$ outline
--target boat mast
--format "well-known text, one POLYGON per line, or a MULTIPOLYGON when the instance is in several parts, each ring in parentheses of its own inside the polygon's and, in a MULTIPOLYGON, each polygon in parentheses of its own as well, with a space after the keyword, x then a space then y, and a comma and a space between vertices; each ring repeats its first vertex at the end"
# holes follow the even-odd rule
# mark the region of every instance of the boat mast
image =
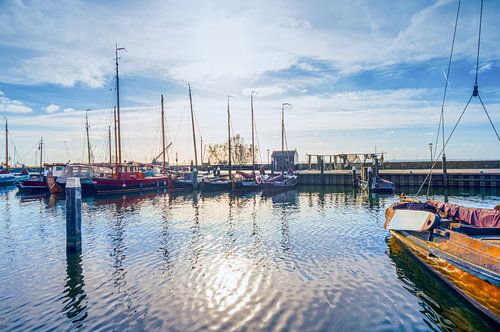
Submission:
POLYGON ((8 124, 7 117, 5 117, 5 153, 5 163, 6 169, 9 169, 9 160, 8 155, 9 157, 8 146, 8 124))
MULTIPOLYGON (((288 156, 285 156, 284 131, 285 131, 284 114, 284 106, 288 106, 291 107, 291 104, 287 103, 282 103, 282 125, 281 123, 282 131, 282 149, 281 147, 282 153, 282 158, 288 159, 288 156)), ((283 161, 283 173, 285 169, 285 165, 283 161)))
POLYGON ((252 174, 254 178, 255 176, 255 152, 254 133, 254 117, 253 98, 253 94, 257 92, 256 91, 252 91, 251 94, 251 122, 252 128, 251 132, 252 138, 252 148, 251 146, 252 154, 252 166, 253 171, 252 174))
POLYGON ((117 138, 117 122, 116 105, 114 108, 114 135, 115 141, 114 139, 115 151, 115 164, 118 164, 118 155, 117 138))
POLYGON ((232 166, 231 159, 231 135, 230 116, 230 109, 229 100, 231 96, 228 96, 227 106, 228 124, 228 156, 229 176, 230 181, 231 179, 232 166))
POLYGON ((165 139, 164 120, 164 98, 162 93, 161 98, 161 117, 162 135, 162 141, 163 167, 164 172, 166 172, 166 158, 165 153, 166 155, 165 146, 165 139))
POLYGON ((40 173, 42 176, 43 172, 43 138, 42 136, 39 144, 40 156, 40 173))
POLYGON ((200 166, 203 166, 203 139, 201 135, 200 138, 200 166))
POLYGON ((90 143, 89 132, 88 115, 88 111, 91 109, 86 109, 86 133, 87 143, 88 161, 89 166, 91 163, 91 150, 90 143))
POLYGON ((116 77, 115 82, 116 80, 116 99, 117 121, 117 129, 118 135, 117 139, 118 143, 118 163, 121 164, 122 162, 121 144, 120 115, 120 108, 119 87, 119 66, 118 59, 119 61, 118 52, 120 50, 125 50, 125 48, 118 48, 116 44, 115 49, 115 61, 116 77))
POLYGON ((111 128, 112 127, 108 126, 108 140, 109 156, 109 162, 111 165, 112 161, 112 150, 111 133, 111 128))
POLYGON ((190 109, 191 113, 192 131, 193 138, 194 154, 194 160, 195 162, 194 165, 197 169, 198 167, 197 153, 196 138, 195 128, 194 119, 194 114, 192 100, 192 96, 190 84, 188 84, 189 91, 190 109))

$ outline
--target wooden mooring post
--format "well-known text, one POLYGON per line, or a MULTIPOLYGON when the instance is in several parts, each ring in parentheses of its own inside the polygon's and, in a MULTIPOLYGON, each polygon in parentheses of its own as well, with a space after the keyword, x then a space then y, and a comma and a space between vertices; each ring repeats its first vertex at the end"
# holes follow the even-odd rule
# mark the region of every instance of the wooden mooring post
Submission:
POLYGON ((80 178, 68 178, 66 182, 65 194, 66 200, 66 248, 67 252, 78 252, 82 250, 81 239, 81 199, 82 201, 80 178))

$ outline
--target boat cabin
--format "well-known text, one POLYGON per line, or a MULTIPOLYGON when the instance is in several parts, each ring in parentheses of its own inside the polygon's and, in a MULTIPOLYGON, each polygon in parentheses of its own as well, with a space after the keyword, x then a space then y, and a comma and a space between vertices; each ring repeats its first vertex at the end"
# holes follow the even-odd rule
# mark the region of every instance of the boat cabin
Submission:
POLYGON ((299 158, 297 150, 289 150, 283 151, 273 151, 271 157, 272 169, 275 171, 280 171, 284 170, 286 171, 290 168, 296 170, 299 162, 299 158))

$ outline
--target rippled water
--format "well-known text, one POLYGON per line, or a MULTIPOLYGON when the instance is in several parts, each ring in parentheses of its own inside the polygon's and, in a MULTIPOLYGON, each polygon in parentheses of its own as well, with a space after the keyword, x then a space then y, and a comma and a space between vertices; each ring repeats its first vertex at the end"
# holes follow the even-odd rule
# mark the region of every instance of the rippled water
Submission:
MULTIPOLYGON (((418 264, 390 236, 383 228, 385 208, 396 200, 397 196, 370 196, 357 194, 349 190, 306 187, 264 199, 260 194, 237 195, 188 193, 178 194, 157 193, 84 199, 82 210, 83 252, 79 255, 65 253, 65 202, 52 197, 19 197, 12 188, 0 189, 0 330, 39 330, 81 328, 88 330, 177 330, 182 331, 229 330, 370 330, 487 330, 491 328, 460 299, 418 264)), ((476 206, 491 206, 499 203, 499 192, 449 196, 450 201, 476 206)))

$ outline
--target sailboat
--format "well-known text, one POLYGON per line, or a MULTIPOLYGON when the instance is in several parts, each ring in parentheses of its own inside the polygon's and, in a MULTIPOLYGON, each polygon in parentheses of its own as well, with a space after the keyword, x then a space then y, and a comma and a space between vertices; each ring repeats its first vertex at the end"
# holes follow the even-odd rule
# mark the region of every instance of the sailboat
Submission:
POLYGON ((156 174, 152 176, 145 174, 142 164, 132 162, 122 163, 120 116, 119 78, 119 62, 118 51, 126 49, 115 47, 115 68, 116 72, 115 77, 116 86, 117 136, 117 151, 115 160, 115 164, 111 166, 111 173, 99 174, 93 178, 93 185, 94 189, 97 194, 104 194, 134 192, 152 190, 160 188, 167 188, 169 177, 164 174, 156 174))
MULTIPOLYGON (((392 236, 401 243, 425 266, 446 284, 451 289, 468 301, 477 311, 496 324, 500 324, 500 244, 499 240, 500 232, 500 205, 493 208, 473 208, 429 199, 425 200, 409 199, 402 195, 400 201, 390 206, 385 212, 386 218, 384 227, 389 230, 392 236)), ((478 41, 476 69, 476 77, 472 94, 454 128, 456 128, 473 97, 478 97, 499 141, 500 137, 482 101, 478 91, 479 41, 478 41)), ((443 110, 455 37, 454 32, 441 112, 443 110)), ((446 142, 443 135, 443 146, 438 158, 443 155, 443 166, 445 166, 444 150, 454 131, 453 129, 446 142)), ((480 40, 483 5, 481 0, 481 9, 478 40, 480 40)), ((455 25, 455 32, 457 27, 460 8, 459 1, 455 25)), ((418 194, 432 172, 432 167, 431 171, 420 187, 418 194)), ((444 129, 443 112, 440 121, 440 125, 444 129)))
MULTIPOLYGON (((281 174, 267 179, 264 182, 265 187, 264 188, 265 192, 270 193, 279 191, 283 191, 291 189, 297 186, 298 182, 297 177, 294 173, 292 168, 287 164, 288 168, 285 172, 285 166, 283 163, 281 174)), ((287 106, 291 107, 290 103, 282 103, 281 121, 282 147, 281 151, 284 156, 285 153, 285 132, 284 111, 284 107, 287 106)))
POLYGON ((27 179, 19 181, 17 185, 21 193, 49 193, 49 188, 47 180, 47 176, 50 172, 53 176, 57 176, 61 174, 64 165, 52 164, 54 165, 43 165, 43 149, 44 143, 42 137, 40 140, 38 149, 40 153, 40 165, 39 163, 40 170, 39 174, 32 175, 27 179))
MULTIPOLYGON (((252 153, 252 173, 250 174, 241 171, 237 171, 234 183, 234 190, 239 191, 251 191, 263 189, 265 177, 265 174, 261 174, 256 177, 255 153, 255 143, 254 139, 255 133, 254 134, 255 129, 254 118, 253 95, 257 92, 252 90, 250 95, 251 103, 251 119, 252 131, 251 129, 252 143, 251 149, 252 153)), ((263 168, 260 172, 263 173, 263 168)))
POLYGON ((192 99, 192 93, 190 84, 188 84, 189 99, 190 103, 190 108, 192 129, 194 152, 194 163, 193 167, 190 172, 179 172, 178 170, 175 172, 170 172, 169 181, 168 187, 169 191, 178 191, 191 190, 198 187, 198 161, 197 156, 196 135, 194 121, 194 113, 192 99))
POLYGON ((223 176, 218 176, 214 178, 203 178, 201 184, 201 189, 204 191, 222 191, 231 190, 233 185, 232 173, 231 142, 231 131, 230 104, 229 102, 230 96, 228 96, 227 107, 228 131, 228 160, 229 174, 227 177, 223 176))
POLYGON ((5 168, 0 168, 0 186, 10 186, 15 184, 20 181, 28 179, 30 175, 28 171, 24 167, 21 173, 13 173, 10 171, 9 158, 9 152, 8 137, 9 135, 7 118, 5 116, 5 168))

